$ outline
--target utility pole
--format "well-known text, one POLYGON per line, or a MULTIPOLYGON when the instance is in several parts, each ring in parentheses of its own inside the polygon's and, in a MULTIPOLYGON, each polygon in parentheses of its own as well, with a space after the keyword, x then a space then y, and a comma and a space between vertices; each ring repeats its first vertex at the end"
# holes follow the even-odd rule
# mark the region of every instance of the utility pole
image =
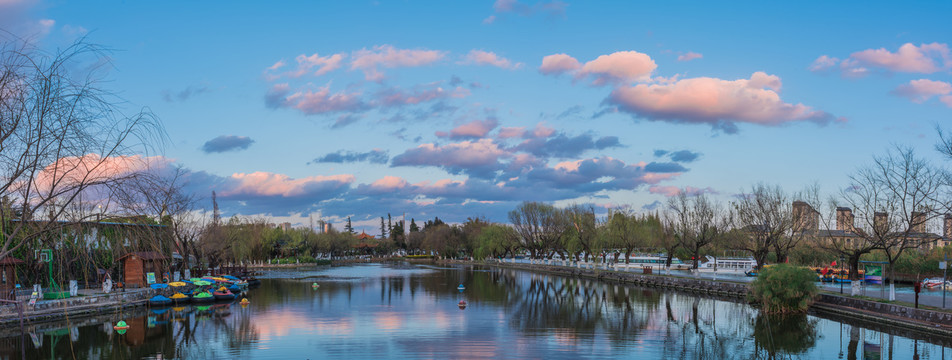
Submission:
POLYGON ((943 271, 943 280, 942 289, 943 293, 942 308, 945 309, 946 305, 946 295, 947 291, 946 286, 947 276, 948 260, 948 256, 944 254, 944 260, 941 267, 942 267, 943 271))

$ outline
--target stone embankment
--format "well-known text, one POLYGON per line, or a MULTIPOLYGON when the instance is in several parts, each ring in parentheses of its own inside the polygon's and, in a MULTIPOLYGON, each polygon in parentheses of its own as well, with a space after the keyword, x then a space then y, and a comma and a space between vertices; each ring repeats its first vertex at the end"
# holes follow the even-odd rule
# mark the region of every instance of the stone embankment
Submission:
MULTIPOLYGON (((66 299, 37 301, 33 307, 28 304, 28 300, 24 300, 20 303, 23 307, 24 325, 32 325, 38 323, 60 320, 65 318, 80 317, 111 313, 146 305, 149 299, 155 294, 150 288, 123 292, 73 297, 66 299)), ((20 320, 18 311, 15 305, 4 303, 0 307, 0 327, 4 328, 18 326, 20 320)))
POLYGON ((651 274, 639 274, 631 272, 627 272, 546 265, 525 264, 521 263, 488 263, 488 265, 506 268, 510 268, 540 272, 569 277, 580 277, 637 284, 643 286, 678 290, 688 292, 722 296, 740 299, 745 299, 749 291, 747 284, 703 279, 697 279, 651 274))
MULTIPOLYGON (((900 328, 944 336, 952 336, 952 313, 905 306, 825 293, 821 293, 811 308, 811 312, 831 314, 842 317, 879 324, 886 324, 900 328)), ((661 288, 687 292, 720 296, 742 301, 746 301, 749 290, 749 284, 729 281, 705 279, 696 279, 656 274, 641 274, 629 272, 534 264, 495 262, 447 261, 449 263, 461 263, 477 265, 485 265, 523 270, 569 277, 580 277, 636 284, 641 286, 661 288)))

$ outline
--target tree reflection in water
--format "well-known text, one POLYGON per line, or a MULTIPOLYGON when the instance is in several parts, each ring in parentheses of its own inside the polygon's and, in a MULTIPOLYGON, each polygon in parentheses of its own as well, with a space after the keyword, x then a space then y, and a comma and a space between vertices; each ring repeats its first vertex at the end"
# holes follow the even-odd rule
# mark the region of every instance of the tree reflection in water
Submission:
MULTIPOLYGON (((767 316, 745 303, 704 296, 627 285, 494 268, 361 265, 305 272, 297 278, 265 279, 260 289, 250 291, 248 307, 232 304, 178 307, 155 311, 145 309, 105 315, 60 327, 33 327, 37 343, 26 338, 27 358, 232 358, 364 357, 369 358, 475 358, 523 357, 536 358, 576 352, 590 357, 615 357, 707 359, 743 358, 749 359, 857 357, 864 328, 867 334, 895 332, 870 325, 850 323, 841 345, 835 333, 824 342, 823 327, 839 329, 843 320, 828 320, 809 315, 778 317, 767 316), (124 335, 117 335, 111 326, 122 318, 133 327, 124 335), (461 312, 456 305, 462 299, 470 304, 461 312), (461 282, 466 291, 456 290, 461 282)), ((905 332, 888 340, 888 353, 896 358, 937 358, 943 349, 933 339, 921 336, 915 344, 905 332)), ((0 332, 0 357, 19 358, 19 339, 0 332)))

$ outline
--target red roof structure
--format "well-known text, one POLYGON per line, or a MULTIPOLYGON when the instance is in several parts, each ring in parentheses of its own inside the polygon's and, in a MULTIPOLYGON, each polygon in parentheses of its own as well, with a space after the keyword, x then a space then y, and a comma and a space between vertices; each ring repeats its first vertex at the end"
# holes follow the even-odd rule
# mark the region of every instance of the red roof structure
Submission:
POLYGON ((6 256, 2 258, 0 258, 0 265, 16 265, 25 264, 25 262, 14 257, 10 256, 6 256))
POLYGON ((143 252, 131 252, 122 256, 117 260, 121 260, 127 257, 134 255, 145 260, 163 260, 167 259, 167 257, 158 252, 152 251, 145 251, 143 252))

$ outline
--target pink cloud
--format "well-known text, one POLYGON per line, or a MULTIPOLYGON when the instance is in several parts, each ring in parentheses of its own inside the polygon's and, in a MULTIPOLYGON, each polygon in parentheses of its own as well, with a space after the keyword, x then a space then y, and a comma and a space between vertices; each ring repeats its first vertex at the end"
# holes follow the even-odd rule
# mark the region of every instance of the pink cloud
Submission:
POLYGON ((471 166, 495 164, 500 157, 506 157, 510 155, 490 139, 480 139, 475 141, 464 141, 441 146, 430 143, 422 144, 415 148, 393 158, 394 166, 405 165, 426 165, 471 166))
MULTIPOLYGON (((34 189, 42 191, 56 191, 54 187, 66 190, 79 186, 101 183, 147 171, 152 167, 159 168, 167 166, 172 160, 162 157, 146 157, 139 155, 103 157, 97 154, 88 154, 81 156, 63 157, 45 167, 34 176, 33 183, 34 189)), ((18 188, 26 184, 18 184, 14 187, 18 188)))
POLYGON ((809 68, 812 72, 819 72, 828 70, 839 64, 839 69, 844 77, 861 77, 869 74, 873 68, 891 72, 921 73, 928 74, 952 69, 952 54, 947 44, 936 42, 917 46, 911 43, 902 44, 896 52, 892 52, 884 48, 864 50, 852 53, 849 57, 843 60, 825 55, 821 56, 814 61, 809 68))
POLYGON ((545 126, 545 124, 540 122, 535 127, 531 132, 532 137, 539 138, 546 138, 552 136, 557 131, 553 128, 545 126))
POLYGON ((286 175, 266 172, 255 172, 250 174, 236 173, 229 178, 230 187, 220 193, 224 197, 230 197, 242 195, 249 196, 262 196, 293 197, 305 195, 317 191, 345 187, 354 181, 355 177, 351 175, 313 176, 294 180, 286 175))
POLYGON ((581 65, 578 60, 566 54, 554 54, 543 57, 542 64, 539 69, 540 73, 547 75, 558 75, 569 72, 573 72, 581 68, 581 65))
POLYGON ((452 129, 448 133, 440 131, 436 133, 437 136, 442 137, 448 137, 453 139, 470 138, 483 138, 498 125, 498 121, 494 119, 488 119, 484 120, 475 120, 458 126, 452 129))
POLYGON ((851 54, 850 58, 856 60, 860 65, 874 67, 878 67, 897 72, 932 73, 952 68, 952 55, 947 44, 940 43, 922 44, 918 47, 911 43, 907 43, 899 47, 897 52, 893 53, 883 48, 865 50, 851 54))
POLYGON ((523 137, 525 133, 525 127, 501 127, 497 137, 502 139, 513 138, 523 137))
POLYGON ((908 84, 900 85, 891 92, 894 95, 905 97, 914 102, 918 103, 922 103, 936 96, 943 102, 952 107, 952 103, 948 99, 952 97, 948 96, 952 91, 952 84, 947 82, 924 79, 911 80, 908 84))
POLYGON ((442 168, 453 174, 465 173, 476 177, 489 178, 495 176, 496 171, 501 170, 500 159, 512 157, 508 151, 500 147, 491 139, 484 139, 473 141, 464 141, 441 146, 432 143, 422 144, 392 158, 391 166, 433 166, 442 168))
POLYGON ((274 101, 279 106, 293 107, 308 115, 361 110, 366 106, 362 101, 358 93, 331 93, 328 87, 321 88, 316 91, 308 90, 287 94, 289 91, 287 84, 276 84, 266 97, 274 101))
POLYGON ((420 103, 449 98, 463 98, 470 95, 470 91, 462 87, 456 87, 455 89, 447 90, 437 86, 430 86, 429 88, 425 88, 412 91, 405 91, 395 88, 391 88, 378 93, 378 98, 382 105, 389 106, 415 105, 420 103))
POLYGON ((399 177, 393 176, 388 175, 370 184, 370 188, 379 191, 392 191, 405 188, 409 186, 409 183, 404 179, 399 177))
POLYGON ((745 122, 763 125, 778 125, 789 122, 806 120, 821 123, 826 123, 832 120, 832 115, 821 111, 817 111, 803 104, 790 104, 782 101, 777 91, 782 87, 779 77, 758 72, 752 75, 750 79, 726 80, 705 77, 684 79, 668 84, 641 84, 629 87, 619 87, 612 91, 608 101, 618 106, 621 110, 654 120, 661 120, 690 123, 706 123, 728 132, 736 132, 733 121, 745 122))
POLYGON ((643 176, 644 182, 648 184, 656 184, 662 181, 670 180, 682 174, 679 173, 648 173, 643 176))
POLYGON ((592 85, 603 85, 613 83, 618 83, 631 82, 641 80, 648 80, 651 73, 658 67, 655 63, 648 55, 634 51, 622 51, 606 55, 602 55, 595 59, 586 63, 576 74, 577 78, 587 77, 589 76, 593 77, 592 85))
POLYGON ((498 67, 504 69, 517 69, 521 67, 523 63, 515 63, 510 60, 491 52, 473 49, 464 58, 462 62, 464 64, 487 65, 498 67))
POLYGON ((683 54, 678 56, 677 61, 682 62, 684 62, 703 58, 703 55, 699 53, 691 52, 687 52, 689 53, 683 54))
POLYGON ((285 66, 287 64, 282 60, 280 60, 274 64, 266 69, 267 70, 273 71, 281 68, 285 66))
POLYGON ((523 16, 530 16, 539 13, 543 13, 551 17, 564 17, 566 8, 569 5, 560 1, 541 1, 531 5, 517 0, 496 0, 493 5, 494 11, 499 14, 506 13, 514 13, 523 16))
POLYGON ((294 78, 298 78, 308 74, 315 76, 320 76, 339 68, 342 64, 345 54, 335 54, 327 56, 320 56, 316 53, 309 56, 302 54, 295 58, 297 66, 294 70, 290 70, 279 74, 269 74, 287 65, 283 60, 279 61, 266 69, 266 75, 269 80, 274 80, 283 77, 294 78))
POLYGON ((648 80, 651 74, 657 67, 656 63, 647 55, 636 51, 622 51, 606 55, 602 55, 582 65, 574 58, 566 54, 555 54, 544 57, 542 65, 538 70, 545 75, 559 75, 565 73, 574 73, 575 79, 592 78, 592 84, 597 86, 648 80))
POLYGON ((826 55, 823 55, 819 57, 810 65, 809 70, 813 72, 821 72, 826 71, 834 67, 838 62, 839 64, 840 59, 834 57, 830 57, 826 55))
POLYGON ((714 189, 709 187, 705 188, 698 188, 689 186, 682 188, 674 186, 651 186, 648 191, 653 194, 661 194, 667 197, 675 196, 679 194, 683 191, 690 196, 700 195, 705 193, 716 194, 718 193, 714 189))
POLYGON ((428 65, 441 60, 445 57, 446 53, 442 51, 432 50, 427 50, 397 49, 390 45, 377 45, 372 50, 364 49, 356 51, 352 55, 351 69, 358 69, 364 71, 366 80, 377 81, 382 80, 384 76, 378 69, 378 67, 390 68, 405 67, 416 67, 428 65))

